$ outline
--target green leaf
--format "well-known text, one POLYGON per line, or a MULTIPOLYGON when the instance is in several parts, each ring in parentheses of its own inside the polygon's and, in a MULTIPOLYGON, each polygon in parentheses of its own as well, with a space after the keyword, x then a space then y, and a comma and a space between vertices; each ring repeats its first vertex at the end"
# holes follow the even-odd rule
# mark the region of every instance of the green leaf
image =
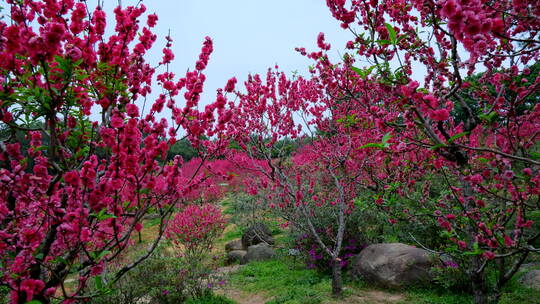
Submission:
POLYGON ((377 67, 377 65, 373 65, 373 66, 366 68, 362 69, 352 66, 351 69, 363 79, 365 79, 370 75, 373 70, 373 69, 377 67))
POLYGON ((101 221, 112 218, 116 218, 117 217, 111 214, 104 214, 99 216, 98 215, 98 220, 101 221))
POLYGON ((355 125, 358 123, 358 119, 356 118, 356 114, 351 114, 353 115, 348 115, 341 118, 337 120, 337 122, 342 123, 347 127, 350 127, 355 125))
POLYGON ((385 25, 388 31, 391 44, 395 45, 396 43, 397 45, 397 35, 395 30, 391 24, 385 23, 385 25))
POLYGON ((75 155, 75 159, 76 158, 86 155, 89 152, 90 148, 91 147, 86 146, 84 147, 78 151, 77 152, 75 155))
POLYGON ((474 255, 479 255, 483 253, 483 250, 480 249, 478 243, 476 242, 474 243, 473 244, 473 251, 464 252, 463 255, 469 256, 474 255))
POLYGON ((478 118, 483 121, 488 123, 492 123, 498 120, 499 116, 497 112, 494 111, 488 114, 481 113, 483 114, 478 115, 478 118))
POLYGON ((451 143, 457 139, 469 134, 469 132, 463 132, 458 134, 457 134, 453 136, 448 139, 448 143, 451 143))
POLYGON ((100 260, 102 258, 106 255, 112 252, 108 250, 105 250, 101 252, 96 258, 96 259, 100 260))
POLYGON ((440 234, 442 237, 449 238, 453 236, 451 233, 445 230, 444 230, 440 232, 440 234))
POLYGON ((103 280, 101 276, 99 275, 95 277, 95 283, 96 287, 98 290, 102 290, 103 288, 103 280))
POLYGON ((55 263, 61 263, 67 265, 68 265, 68 261, 62 257, 60 256, 57 257, 50 262, 55 263))
POLYGON ((148 194, 150 193, 150 189, 148 188, 141 188, 139 191, 138 189, 139 193, 144 194, 148 194))
POLYGON ((392 42, 388 40, 379 40, 376 42, 380 45, 387 45, 392 44, 392 42))
POLYGON ((366 144, 360 147, 359 149, 369 148, 372 147, 382 149, 384 148, 384 145, 379 143, 370 143, 366 144))
POLYGON ((436 150, 441 148, 446 147, 446 144, 438 144, 433 146, 429 149, 432 150, 436 150))
POLYGON ((101 211, 97 214, 91 214, 91 216, 97 217, 98 221, 101 221, 112 218, 116 218, 117 217, 111 214, 107 214, 106 211, 107 211, 105 207, 104 209, 100 210, 101 211))
POLYGON ((382 143, 385 144, 392 138, 392 136, 391 132, 389 132, 385 134, 382 139, 382 143))
POLYGON ((365 74, 363 70, 359 68, 352 66, 351 69, 352 70, 356 73, 363 78, 365 77, 365 74))
POLYGON ((540 153, 536 152, 530 152, 531 158, 532 158, 536 160, 536 159, 540 159, 540 153))
POLYGON ((540 217, 540 210, 535 210, 537 211, 532 211, 529 213, 531 217, 540 217))
POLYGON ((25 303, 28 304, 42 304, 42 302, 38 300, 32 300, 28 302, 25 303))

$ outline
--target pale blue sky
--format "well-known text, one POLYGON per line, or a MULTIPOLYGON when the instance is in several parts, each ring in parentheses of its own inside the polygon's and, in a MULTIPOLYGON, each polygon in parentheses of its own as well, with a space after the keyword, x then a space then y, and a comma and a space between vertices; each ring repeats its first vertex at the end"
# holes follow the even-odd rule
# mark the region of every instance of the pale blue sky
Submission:
MULTIPOLYGON (((148 60, 155 63, 160 61, 165 36, 170 28, 174 42, 173 47, 175 58, 171 68, 178 75, 182 75, 187 69, 193 67, 205 36, 210 36, 214 41, 214 51, 206 71, 207 81, 202 102, 207 103, 213 101, 216 89, 224 86, 230 77, 236 76, 240 83, 244 81, 249 73, 265 73, 268 67, 272 67, 277 63, 283 71, 289 72, 297 70, 303 74, 307 73, 307 69, 311 62, 293 50, 297 47, 305 47, 309 50, 316 50, 316 39, 319 32, 324 32, 333 47, 331 54, 334 58, 343 53, 345 42, 351 38, 351 33, 342 29, 337 21, 333 19, 323 0, 273 0, 269 1, 255 0, 163 0, 159 1, 143 1, 149 13, 155 12, 160 17, 155 31, 159 38, 148 60)), ((117 2, 108 0, 105 8, 108 14, 112 15, 112 11, 117 2)), ((136 2, 124 0, 122 4, 125 6, 136 2)))

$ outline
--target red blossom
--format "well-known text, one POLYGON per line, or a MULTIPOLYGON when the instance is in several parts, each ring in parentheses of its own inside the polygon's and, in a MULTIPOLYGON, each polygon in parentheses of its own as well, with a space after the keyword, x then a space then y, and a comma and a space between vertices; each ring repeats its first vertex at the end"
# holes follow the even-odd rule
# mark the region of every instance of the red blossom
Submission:
POLYGON ((148 14, 147 24, 149 27, 153 27, 155 26, 158 19, 158 16, 155 14, 150 14, 149 16, 148 14))
POLYGON ((430 118, 434 120, 435 121, 444 121, 448 120, 449 116, 449 114, 448 110, 444 109, 437 109, 439 110, 435 110, 430 113, 430 118))

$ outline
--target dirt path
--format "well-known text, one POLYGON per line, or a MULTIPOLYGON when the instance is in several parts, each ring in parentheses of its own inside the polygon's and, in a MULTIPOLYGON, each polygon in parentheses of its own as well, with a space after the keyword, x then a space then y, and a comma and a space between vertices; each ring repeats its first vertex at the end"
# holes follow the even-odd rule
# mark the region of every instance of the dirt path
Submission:
POLYGON ((356 293, 342 300, 337 300, 324 303, 326 304, 387 304, 402 303, 405 299, 404 295, 377 290, 366 291, 365 289, 361 291, 354 291, 356 293))
POLYGON ((228 298, 233 300, 239 304, 264 304, 271 300, 271 298, 265 297, 260 294, 253 294, 240 291, 229 287, 225 287, 224 289, 217 290, 216 293, 227 297, 228 298))
MULTIPOLYGON (((377 290, 371 291, 362 291, 347 297, 341 300, 337 300, 325 301, 324 304, 392 304, 403 303, 405 297, 400 294, 395 294, 377 290)), ((253 294, 234 289, 230 287, 227 287, 223 289, 217 290, 216 293, 223 295, 235 301, 239 304, 265 304, 273 298, 259 294, 253 294)))

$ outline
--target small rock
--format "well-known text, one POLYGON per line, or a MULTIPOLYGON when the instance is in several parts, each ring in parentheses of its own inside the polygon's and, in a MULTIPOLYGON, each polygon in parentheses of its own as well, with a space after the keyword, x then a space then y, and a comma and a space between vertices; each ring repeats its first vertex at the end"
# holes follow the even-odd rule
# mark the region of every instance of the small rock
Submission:
POLYGON ((274 257, 275 253, 274 249, 269 246, 268 244, 262 243, 261 244, 250 246, 248 247, 247 254, 241 258, 241 264, 245 264, 250 262, 253 261, 257 261, 268 260, 274 257))
POLYGON ((227 253, 226 264, 229 265, 237 262, 241 262, 244 257, 247 253, 247 251, 243 250, 233 250, 227 253))
POLYGON ((540 270, 530 270, 522 276, 519 280, 524 286, 529 288, 540 289, 540 270))
POLYGON ((242 242, 239 238, 238 240, 234 240, 226 244, 225 247, 226 252, 228 252, 238 250, 243 250, 247 249, 242 245, 242 242))
POLYGON ((244 233, 241 241, 244 248, 261 243, 266 243, 270 245, 274 244, 274 240, 272 236, 271 230, 263 223, 256 223, 248 228, 244 233))
POLYGON ((298 256, 300 255, 300 251, 299 250, 295 248, 292 248, 288 250, 288 254, 291 256, 298 256))

